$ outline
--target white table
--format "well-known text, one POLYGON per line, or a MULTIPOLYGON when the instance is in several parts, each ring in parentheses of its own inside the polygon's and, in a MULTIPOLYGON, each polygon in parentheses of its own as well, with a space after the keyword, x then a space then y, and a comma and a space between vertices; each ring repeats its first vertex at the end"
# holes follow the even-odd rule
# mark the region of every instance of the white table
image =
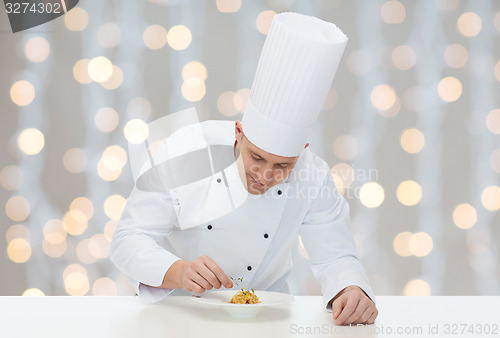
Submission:
POLYGON ((163 337, 230 337, 234 338, 247 337, 392 337, 500 337, 500 297, 377 297, 377 303, 380 315, 374 325, 358 327, 343 327, 335 326, 330 314, 322 308, 320 297, 300 296, 290 305, 277 308, 268 308, 254 319, 233 319, 219 308, 215 309, 192 301, 190 297, 172 296, 156 304, 143 304, 138 297, 90 297, 0 297, 0 338, 57 337, 119 338, 138 337, 150 338, 163 337), (397 330, 416 330, 411 333, 397 333, 397 330), (489 329, 489 336, 483 333, 489 329), (475 333, 468 331, 472 327, 475 333), (483 334, 477 333, 482 328, 483 334))

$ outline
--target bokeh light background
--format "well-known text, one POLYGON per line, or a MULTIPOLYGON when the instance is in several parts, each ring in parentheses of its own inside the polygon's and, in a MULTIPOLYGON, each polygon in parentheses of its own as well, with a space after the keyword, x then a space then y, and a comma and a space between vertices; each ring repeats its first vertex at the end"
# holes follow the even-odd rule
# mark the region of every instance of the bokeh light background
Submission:
MULTIPOLYGON (((350 39, 311 140, 311 148, 330 164, 335 182, 351 205, 352 228, 361 257, 377 295, 500 295, 500 1, 489 0, 355 1, 345 0, 116 0, 112 1, 83 1, 65 16, 30 30, 12 35, 5 13, 0 14, 1 69, 0 88, 1 119, 0 128, 0 295, 123 295, 133 293, 129 282, 108 260, 110 239, 133 184, 127 153, 127 140, 137 128, 166 114, 194 106, 202 119, 241 119, 260 53, 272 16, 279 11, 296 11, 336 23, 350 39)), ((319 290, 307 267, 307 255, 299 237, 291 288, 298 294, 317 294, 319 290)))

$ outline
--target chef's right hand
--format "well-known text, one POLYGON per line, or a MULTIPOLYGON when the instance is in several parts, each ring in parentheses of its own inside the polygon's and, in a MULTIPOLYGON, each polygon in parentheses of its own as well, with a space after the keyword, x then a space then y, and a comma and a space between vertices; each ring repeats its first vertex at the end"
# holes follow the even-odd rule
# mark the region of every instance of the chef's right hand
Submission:
POLYGON ((206 290, 209 290, 213 288, 219 289, 223 285, 227 288, 231 288, 233 284, 229 277, 224 272, 211 258, 205 255, 203 255, 198 258, 190 262, 188 261, 182 261, 184 262, 180 269, 179 282, 180 286, 186 290, 191 292, 202 293, 206 290))

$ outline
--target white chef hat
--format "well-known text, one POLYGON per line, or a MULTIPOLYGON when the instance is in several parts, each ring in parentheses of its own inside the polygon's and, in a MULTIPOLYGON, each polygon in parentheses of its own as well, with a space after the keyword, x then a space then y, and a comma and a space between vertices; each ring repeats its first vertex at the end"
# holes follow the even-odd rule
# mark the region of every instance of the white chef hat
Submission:
POLYGON ((337 26, 314 17, 293 13, 281 13, 274 16, 261 54, 252 86, 249 100, 242 121, 243 132, 254 145, 270 153, 287 157, 298 156, 306 144, 307 137, 314 124, 326 98, 347 42, 347 37, 337 26))

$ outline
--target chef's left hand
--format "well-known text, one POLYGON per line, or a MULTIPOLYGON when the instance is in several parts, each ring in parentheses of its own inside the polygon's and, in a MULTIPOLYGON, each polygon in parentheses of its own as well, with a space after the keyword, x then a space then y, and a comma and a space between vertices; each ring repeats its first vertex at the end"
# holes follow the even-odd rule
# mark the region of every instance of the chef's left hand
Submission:
POLYGON ((338 293, 333 299, 332 309, 333 319, 336 320, 336 325, 363 324, 373 324, 378 314, 378 310, 373 302, 364 292, 360 287, 351 285, 347 287, 338 293))

